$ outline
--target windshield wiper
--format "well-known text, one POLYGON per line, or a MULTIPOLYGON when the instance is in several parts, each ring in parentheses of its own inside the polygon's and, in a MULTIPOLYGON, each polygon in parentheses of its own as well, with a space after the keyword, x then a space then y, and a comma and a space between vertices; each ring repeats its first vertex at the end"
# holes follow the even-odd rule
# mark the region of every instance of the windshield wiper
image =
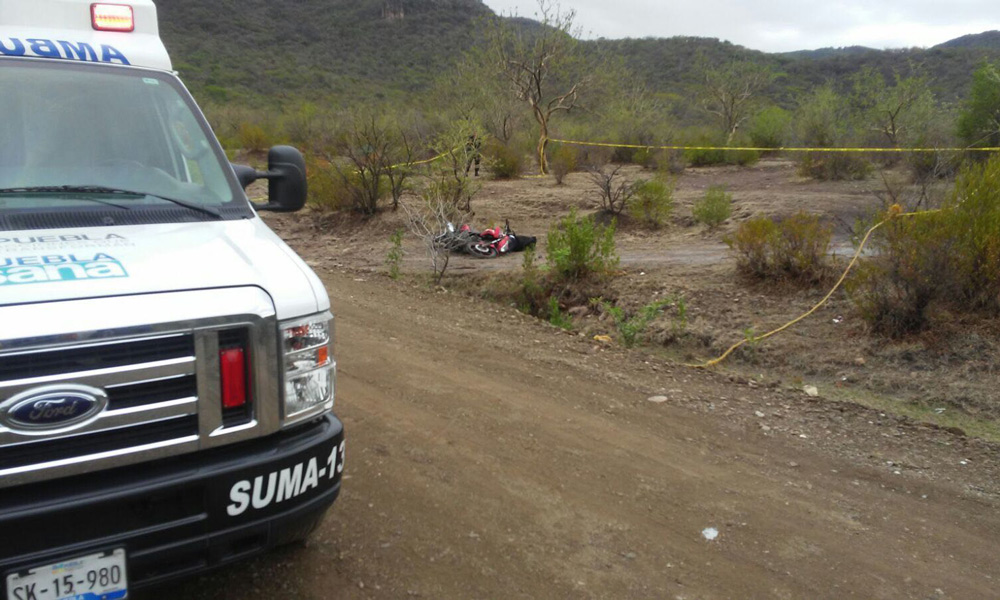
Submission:
MULTIPOLYGON (((101 188, 96 188, 92 186, 34 186, 32 187, 8 188, 0 188, 0 194, 44 193, 76 194, 77 193, 109 193, 101 188)), ((95 198, 81 197, 80 200, 84 200, 118 208, 124 210, 131 210, 131 207, 113 202, 95 198)))
MULTIPOLYGON (((77 186, 71 185, 63 185, 61 186, 39 186, 15 188, 0 188, 0 194, 25 193, 84 193, 107 194, 122 196, 151 197, 181 206, 213 217, 217 219, 224 219, 223 215, 216 208, 190 201, 172 198, 150 193, 102 186, 82 185, 77 186)), ((130 207, 104 201, 104 203, 128 210, 130 207)))

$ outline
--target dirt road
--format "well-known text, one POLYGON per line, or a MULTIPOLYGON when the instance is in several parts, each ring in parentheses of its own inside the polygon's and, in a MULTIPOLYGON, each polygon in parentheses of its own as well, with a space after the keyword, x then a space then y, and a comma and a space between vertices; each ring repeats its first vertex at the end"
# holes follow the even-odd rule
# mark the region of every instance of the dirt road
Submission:
POLYGON ((320 265, 337 310, 338 408, 348 430, 348 474, 340 500, 307 546, 290 548, 158 594, 164 598, 751 598, 984 598, 1000 596, 1000 493, 996 447, 852 406, 810 398, 801 393, 667 365, 638 353, 596 348, 592 340, 563 333, 514 311, 441 292, 426 291, 373 276, 340 273, 320 265))

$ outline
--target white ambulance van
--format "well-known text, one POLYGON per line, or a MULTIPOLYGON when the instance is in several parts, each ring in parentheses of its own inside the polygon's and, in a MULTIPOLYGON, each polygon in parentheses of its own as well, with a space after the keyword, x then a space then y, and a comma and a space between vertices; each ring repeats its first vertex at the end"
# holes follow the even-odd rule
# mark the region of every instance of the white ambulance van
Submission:
POLYGON ((0 600, 111 599, 127 597, 130 591, 227 564, 309 534, 338 495, 343 467, 343 425, 333 416, 335 370, 330 303, 320 279, 258 218, 258 211, 295 211, 304 205, 306 190, 303 156, 288 146, 272 148, 267 172, 230 164, 197 106, 174 72, 158 31, 156 10, 152 0, 120 0, 112 5, 84 0, 0 0, 0 600), (243 189, 256 179, 268 179, 269 202, 253 205, 243 189))

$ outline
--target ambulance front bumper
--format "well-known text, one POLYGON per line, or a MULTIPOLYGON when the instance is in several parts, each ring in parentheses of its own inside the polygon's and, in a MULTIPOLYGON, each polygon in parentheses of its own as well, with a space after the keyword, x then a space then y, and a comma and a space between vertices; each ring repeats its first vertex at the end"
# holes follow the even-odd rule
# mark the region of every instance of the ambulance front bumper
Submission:
POLYGON ((331 414, 297 428, 264 438, 188 455, 96 473, 6 489, 0 496, 0 599, 8 599, 6 583, 10 574, 96 552, 125 549, 129 590, 139 589, 210 570, 304 537, 316 526, 340 492, 344 451, 343 425, 331 414))

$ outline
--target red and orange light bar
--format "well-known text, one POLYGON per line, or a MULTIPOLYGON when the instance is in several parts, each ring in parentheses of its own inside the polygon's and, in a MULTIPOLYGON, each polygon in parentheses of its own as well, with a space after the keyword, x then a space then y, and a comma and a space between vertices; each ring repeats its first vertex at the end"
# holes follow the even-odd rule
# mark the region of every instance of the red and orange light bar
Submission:
POLYGON ((133 32, 135 27, 133 7, 128 5, 95 3, 91 5, 92 25, 94 30, 100 31, 119 32, 133 32))

